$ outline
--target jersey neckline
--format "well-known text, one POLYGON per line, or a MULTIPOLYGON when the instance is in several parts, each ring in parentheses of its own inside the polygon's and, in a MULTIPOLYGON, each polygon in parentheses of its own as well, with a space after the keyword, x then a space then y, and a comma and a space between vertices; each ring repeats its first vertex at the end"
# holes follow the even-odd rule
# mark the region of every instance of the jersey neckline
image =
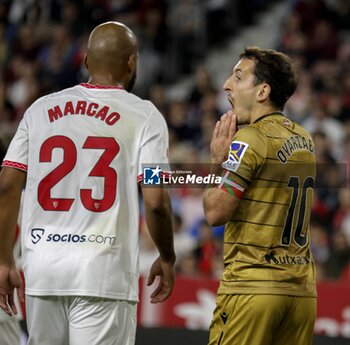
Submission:
POLYGON ((274 111, 276 112, 269 113, 262 116, 255 120, 253 123, 256 123, 263 119, 265 119, 267 117, 277 115, 286 117, 285 116, 283 113, 279 111, 274 111))
POLYGON ((85 88, 94 89, 116 89, 123 90, 125 89, 121 86, 110 86, 97 84, 81 83, 78 85, 85 87, 85 88))

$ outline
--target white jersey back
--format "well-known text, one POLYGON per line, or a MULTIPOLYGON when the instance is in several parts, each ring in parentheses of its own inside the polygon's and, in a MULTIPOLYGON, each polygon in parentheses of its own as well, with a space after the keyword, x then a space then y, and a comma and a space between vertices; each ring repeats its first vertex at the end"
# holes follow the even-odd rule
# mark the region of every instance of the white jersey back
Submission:
POLYGON ((3 162, 3 166, 18 168, 28 172, 23 205, 22 232, 23 266, 26 279, 26 293, 30 295, 73 295, 96 296, 137 301, 138 291, 138 243, 139 219, 137 178, 142 176, 142 164, 167 163, 168 134, 165 120, 151 102, 145 101, 122 89, 82 84, 44 97, 35 102, 26 112, 3 162))

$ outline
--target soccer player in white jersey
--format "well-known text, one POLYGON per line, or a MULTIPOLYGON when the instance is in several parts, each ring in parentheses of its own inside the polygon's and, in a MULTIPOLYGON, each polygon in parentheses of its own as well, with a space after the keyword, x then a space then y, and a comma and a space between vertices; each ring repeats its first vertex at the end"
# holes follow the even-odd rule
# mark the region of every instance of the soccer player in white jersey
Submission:
MULTIPOLYGON (((8 315, 16 312, 13 301, 14 288, 22 298, 22 283, 13 262, 11 250, 21 193, 25 185, 22 225, 23 266, 26 282, 27 315, 30 345, 82 345, 134 345, 136 322, 136 304, 138 300, 138 180, 142 180, 142 164, 167 164, 168 134, 164 118, 151 102, 142 100, 130 92, 136 77, 137 53, 137 41, 131 30, 120 23, 110 22, 95 27, 89 38, 85 63, 90 75, 89 82, 40 98, 27 110, 4 159, 0 179, 0 306, 8 315)), ((163 302, 171 293, 174 281, 174 254, 170 202, 168 194, 163 187, 152 188, 142 185, 147 224, 151 235, 159 251, 159 257, 152 265, 148 280, 150 286, 158 275, 159 280, 151 298, 152 303, 163 302)))

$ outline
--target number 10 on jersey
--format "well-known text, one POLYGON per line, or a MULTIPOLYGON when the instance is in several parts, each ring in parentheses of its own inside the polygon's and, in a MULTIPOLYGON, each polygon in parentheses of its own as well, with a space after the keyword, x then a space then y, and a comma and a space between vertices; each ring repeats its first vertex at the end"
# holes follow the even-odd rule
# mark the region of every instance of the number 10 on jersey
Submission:
POLYGON ((308 188, 313 189, 315 185, 315 181, 313 177, 309 176, 306 178, 302 186, 302 191, 301 200, 299 204, 298 211, 296 206, 299 195, 300 185, 300 180, 298 176, 291 176, 287 186, 292 189, 292 198, 289 207, 285 223, 282 234, 281 243, 284 246, 289 246, 291 241, 293 221, 296 213, 298 216, 294 233, 294 239, 295 243, 301 247, 305 246, 308 240, 305 227, 309 223, 304 221, 311 215, 306 216, 307 198, 307 192, 308 188))

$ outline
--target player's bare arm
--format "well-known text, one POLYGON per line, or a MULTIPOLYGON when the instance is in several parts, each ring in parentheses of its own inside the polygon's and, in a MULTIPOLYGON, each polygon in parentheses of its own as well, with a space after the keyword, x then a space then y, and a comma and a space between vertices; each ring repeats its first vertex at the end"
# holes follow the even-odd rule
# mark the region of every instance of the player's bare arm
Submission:
POLYGON ((24 298, 22 282, 19 274, 16 268, 13 256, 13 246, 15 235, 16 224, 20 205, 21 194, 26 180, 26 173, 17 169, 4 167, 0 174, 0 305, 1 309, 10 316, 18 313, 14 301, 14 289, 17 289, 19 299, 23 301, 24 298))
MULTIPOLYGON (((228 149, 232 141, 232 139, 237 130, 237 123, 236 116, 230 111, 223 115, 219 121, 217 121, 213 134, 210 146, 210 150, 212 167, 212 173, 221 175, 222 171, 221 165, 227 157, 228 149)), ((227 193, 219 189, 216 187, 211 187, 206 190, 203 201, 206 218, 209 225, 216 226, 226 224, 232 217, 239 203, 239 198, 233 195, 227 193)))
POLYGON ((159 258, 154 262, 151 268, 147 283, 149 285, 153 284, 156 276, 160 276, 159 282, 157 287, 151 295, 151 303, 157 303, 162 302, 169 297, 173 289, 175 273, 174 266, 176 258, 174 249, 170 198, 167 190, 161 187, 151 188, 153 187, 142 187, 142 192, 145 206, 146 220, 148 229, 153 240, 157 247, 160 254, 159 258))

